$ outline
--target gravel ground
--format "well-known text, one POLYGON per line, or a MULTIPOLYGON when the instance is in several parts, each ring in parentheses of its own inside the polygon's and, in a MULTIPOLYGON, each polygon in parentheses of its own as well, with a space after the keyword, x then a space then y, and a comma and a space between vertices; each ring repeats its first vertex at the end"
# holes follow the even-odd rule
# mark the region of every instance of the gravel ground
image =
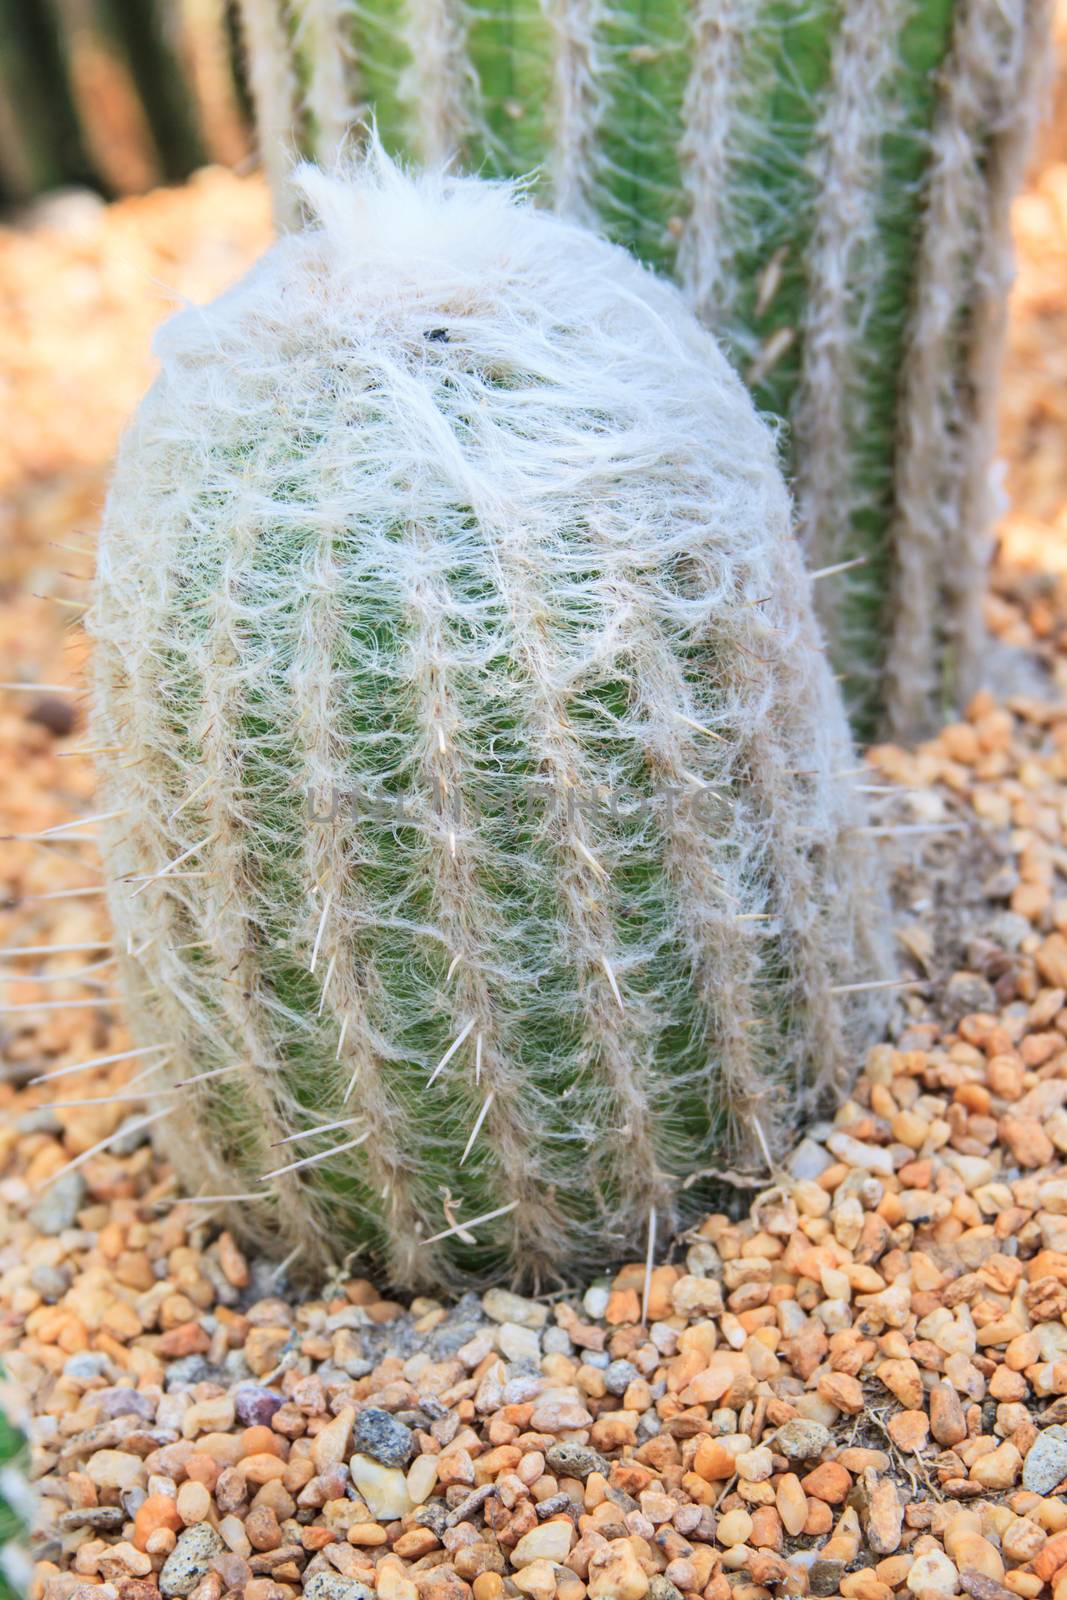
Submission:
MULTIPOLYGON (((762 1596, 1067 1597, 1067 417, 1067 174, 1060 128, 1017 217, 1022 256, 1003 422, 1011 500, 988 602, 989 620, 1023 689, 979 695, 963 720, 917 750, 873 750, 868 775, 898 882, 902 986, 891 1039, 872 1048, 851 1100, 801 1142, 785 1168, 655 1256, 592 1285, 534 1301, 500 1288, 450 1304, 387 1299, 351 1262, 308 1300, 275 1265, 248 1259, 203 1206, 181 1198, 165 1158, 147 1143, 120 1011, 109 990, 109 936, 95 877, 91 822, 46 841, 11 839, 0 850, 4 1073, 0 1097, 0 1355, 29 1404, 38 1508, 32 1600, 297 1600, 585 1600, 759 1600, 762 1596)), ((146 378, 144 343, 172 293, 205 296, 233 277, 267 237, 261 188, 214 172, 177 191, 105 209, 75 200, 0 238, 0 302, 11 311, 0 366, 14 421, 0 452, 11 533, 0 572, 0 678, 38 687, 0 695, 6 822, 17 835, 92 816, 76 617, 105 467, 119 424, 146 378)))

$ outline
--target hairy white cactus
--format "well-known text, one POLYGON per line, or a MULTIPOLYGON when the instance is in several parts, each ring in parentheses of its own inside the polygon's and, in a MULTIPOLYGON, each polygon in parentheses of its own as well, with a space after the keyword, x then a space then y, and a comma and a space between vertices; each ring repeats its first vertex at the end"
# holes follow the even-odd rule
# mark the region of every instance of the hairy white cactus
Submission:
POLYGON ((507 1267, 529 1279, 605 1261, 643 1236, 653 1207, 666 1226, 709 1167, 763 1164, 856 1068, 884 975, 884 908, 859 807, 844 709, 822 651, 773 441, 729 365, 671 287, 616 248, 479 180, 408 179, 378 153, 351 179, 301 174, 316 224, 282 239, 239 286, 207 309, 184 311, 159 336, 162 372, 125 440, 104 520, 92 624, 98 643, 94 744, 104 747, 106 857, 132 1020, 141 1048, 158 1047, 156 1133, 200 1194, 228 1197, 230 1224, 306 1265, 360 1246, 385 1260, 395 1284, 446 1282, 507 1267))

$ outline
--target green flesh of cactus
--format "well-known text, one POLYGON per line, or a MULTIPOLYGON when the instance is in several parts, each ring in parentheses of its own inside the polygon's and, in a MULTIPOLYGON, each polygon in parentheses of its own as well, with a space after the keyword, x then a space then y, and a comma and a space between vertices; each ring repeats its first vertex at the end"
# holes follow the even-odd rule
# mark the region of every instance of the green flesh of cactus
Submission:
POLYGON ((355 1248, 381 1260, 398 1285, 481 1280, 502 1269, 541 1283, 639 1246, 653 1216, 663 1229, 709 1195, 708 1169, 763 1166, 805 1113, 848 1080, 878 1016, 878 992, 838 994, 840 985, 883 977, 882 908, 849 775, 854 764, 838 693, 820 651, 770 438, 724 360, 672 290, 613 247, 476 183, 414 185, 379 161, 356 185, 307 177, 325 225, 283 241, 234 295, 177 321, 162 343, 163 373, 126 442, 105 520, 93 627, 98 639, 97 743, 123 751, 105 766, 107 861, 132 1022, 140 1043, 164 1051, 156 1086, 189 1085, 159 1102, 158 1138, 202 1196, 233 1196, 232 1225, 306 1268, 355 1248))
POLYGON ((26 1441, 7 1403, 11 1397, 8 1382, 0 1368, 0 1600, 26 1600, 31 1566, 23 1546, 29 1534, 28 1511, 30 1492, 25 1475, 28 1452, 26 1441))
MULTIPOLYGON (((1008 274, 1007 209, 1037 110, 1049 6, 1017 0, 813 0, 802 8, 776 0, 617 0, 409 0, 403 5, 367 0, 353 12, 328 0, 300 0, 288 20, 290 60, 257 98, 265 146, 290 129, 292 141, 320 161, 332 158, 339 128, 373 115, 387 149, 419 161, 451 158, 462 170, 504 178, 533 174, 538 200, 593 224, 661 271, 675 275, 750 384, 759 409, 781 422, 784 460, 812 568, 857 564, 825 579, 817 600, 858 733, 917 733, 970 691, 980 653, 979 597, 991 512, 988 493, 996 354, 1008 274), (342 56, 348 63, 341 105, 319 69, 342 56), (911 352, 926 347, 930 367, 916 371, 911 352), (820 363, 818 337, 832 344, 820 363)), ((275 0, 243 0, 249 23, 274 9, 275 0)))

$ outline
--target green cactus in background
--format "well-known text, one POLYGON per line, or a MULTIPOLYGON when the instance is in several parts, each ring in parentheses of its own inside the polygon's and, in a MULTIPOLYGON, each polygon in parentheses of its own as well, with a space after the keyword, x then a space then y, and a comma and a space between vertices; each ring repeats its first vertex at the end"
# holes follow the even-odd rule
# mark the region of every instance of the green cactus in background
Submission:
POLYGON ((735 1163, 764 1174, 805 1115, 849 1081, 880 1013, 886 915, 858 801, 844 709, 819 642, 772 439, 728 363, 674 290, 615 247, 477 180, 405 179, 377 152, 355 183, 306 169, 302 184, 322 222, 283 238, 242 284, 211 307, 182 314, 160 336, 161 375, 126 438, 104 519, 91 627, 97 641, 94 743, 104 748, 101 828, 130 1020, 159 1096, 149 1119, 193 1191, 251 1239, 310 1268, 355 1249, 383 1260, 395 1285, 452 1284, 505 1269, 538 1282, 615 1258, 708 1197, 709 1172, 735 1163))
POLYGON ((1008 212, 1040 101, 1039 80, 1047 49, 1049 0, 733 0, 403 0, 293 0, 241 0, 262 148, 284 223, 294 215, 284 171, 297 150, 328 162, 371 113, 388 148, 424 162, 452 160, 463 170, 508 177, 535 172, 541 202, 599 228, 681 282, 690 302, 726 346, 763 411, 785 422, 784 451, 811 568, 856 564, 824 579, 818 601, 858 730, 911 734, 929 727, 970 689, 981 649, 981 577, 991 519, 989 481, 1001 323, 1009 271, 1008 212))
POLYGON ((15 1398, 2 1368, 0 1368, 0 1600, 25 1600, 28 1590, 31 1564, 24 1545, 29 1535, 32 1499, 26 1476, 28 1449, 25 1438, 17 1423, 15 1398))

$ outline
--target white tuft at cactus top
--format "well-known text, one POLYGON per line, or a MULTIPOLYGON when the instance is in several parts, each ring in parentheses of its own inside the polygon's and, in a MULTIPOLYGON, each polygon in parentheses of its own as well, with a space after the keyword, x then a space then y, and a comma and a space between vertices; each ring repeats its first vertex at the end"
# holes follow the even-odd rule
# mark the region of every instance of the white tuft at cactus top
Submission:
POLYGON ((383 1259, 396 1284, 453 1282, 508 1267, 529 1281, 604 1262, 677 1215, 684 1182, 716 1166, 761 1166, 821 1096, 850 1077, 876 1000, 838 987, 883 976, 883 906, 854 795, 853 757, 837 689, 823 657, 772 439, 727 363, 672 289, 614 247, 477 180, 407 179, 375 152, 351 178, 302 173, 317 224, 280 241, 235 291, 173 320, 158 341, 163 370, 126 438, 107 509, 92 622, 98 642, 96 744, 105 747, 111 898, 138 1044, 160 1046, 155 1132, 195 1191, 230 1196, 229 1222, 307 1267, 359 1247, 383 1259))

